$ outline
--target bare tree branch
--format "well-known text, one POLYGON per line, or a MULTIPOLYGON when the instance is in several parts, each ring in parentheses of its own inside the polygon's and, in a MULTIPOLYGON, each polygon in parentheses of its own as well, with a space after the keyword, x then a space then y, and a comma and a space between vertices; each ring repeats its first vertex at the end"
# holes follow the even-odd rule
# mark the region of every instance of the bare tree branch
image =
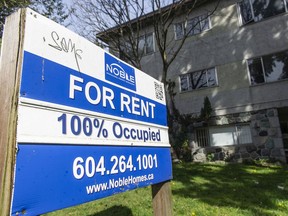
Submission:
MULTIPOLYGON (((142 38, 148 33, 154 32, 157 48, 156 52, 158 52, 162 62, 162 67, 161 80, 166 87, 170 83, 168 76, 169 69, 182 49, 188 37, 197 29, 199 25, 215 12, 218 7, 220 0, 213 0, 215 7, 204 16, 197 18, 191 17, 193 10, 200 5, 212 2, 208 0, 152 0, 148 1, 140 0, 74 0, 75 13, 75 17, 79 18, 84 27, 82 33, 87 34, 95 43, 97 40, 96 35, 106 42, 111 50, 115 52, 119 52, 120 57, 135 66, 141 69, 141 60, 144 54, 145 45, 142 38), (182 37, 176 39, 170 35, 178 21, 180 16, 184 24, 182 37)), ((170 100, 174 100, 166 88, 170 100)))

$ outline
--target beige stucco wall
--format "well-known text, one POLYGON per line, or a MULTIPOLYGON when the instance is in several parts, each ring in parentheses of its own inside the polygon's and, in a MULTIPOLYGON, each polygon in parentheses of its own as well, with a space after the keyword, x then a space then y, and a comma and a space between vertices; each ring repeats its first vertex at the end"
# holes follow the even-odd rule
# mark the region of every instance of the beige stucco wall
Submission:
MULTIPOLYGON (((240 25, 238 8, 235 0, 222 0, 217 10, 211 17, 211 29, 198 35, 189 37, 186 42, 182 50, 169 69, 168 78, 176 82, 176 104, 181 113, 199 113, 205 96, 209 97, 216 115, 220 115, 241 112, 264 109, 274 107, 288 106, 288 81, 283 81, 255 86, 251 86, 247 69, 246 60, 247 59, 286 50, 288 50, 288 13, 280 15, 255 23, 243 26, 240 25), (179 75, 199 70, 205 69, 212 67, 216 67, 219 86, 215 87, 180 93, 179 80, 179 75)), ((143 57, 143 70, 161 81, 161 59, 156 51, 154 54, 143 57)), ((215 4, 211 3, 193 11, 194 15, 197 16, 206 11, 214 8, 215 4)), ((170 37, 173 38, 175 32, 171 31, 170 37)))

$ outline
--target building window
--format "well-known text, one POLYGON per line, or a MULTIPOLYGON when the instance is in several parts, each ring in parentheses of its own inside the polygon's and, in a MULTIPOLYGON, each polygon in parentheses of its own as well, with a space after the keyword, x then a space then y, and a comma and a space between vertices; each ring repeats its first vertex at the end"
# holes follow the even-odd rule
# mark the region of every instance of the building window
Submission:
POLYGON ((190 73, 183 75, 180 76, 180 82, 181 90, 182 92, 187 91, 193 90, 210 87, 217 86, 218 84, 216 70, 215 68, 209 68, 211 69, 207 69, 190 73))
POLYGON ((119 55, 118 56, 119 58, 125 61, 129 61, 126 56, 128 55, 129 57, 133 58, 133 50, 132 45, 129 41, 129 43, 125 41, 124 41, 120 43, 119 55))
POLYGON ((194 132, 196 132, 196 138, 198 147, 206 147, 210 146, 209 133, 209 129, 207 128, 200 128, 202 129, 198 129, 194 132))
POLYGON ((234 125, 232 126, 223 126, 213 127, 202 129, 197 129, 196 132, 196 138, 198 146, 199 147, 216 146, 237 145, 244 144, 248 144, 252 143, 252 139, 250 127, 249 125, 234 125))
POLYGON ((244 25, 248 23, 261 21, 262 20, 282 13, 287 12, 288 1, 286 0, 244 0, 239 3, 239 7, 240 11, 242 24, 244 25))
POLYGON ((154 34, 152 33, 148 34, 146 34, 140 37, 138 43, 138 51, 140 55, 147 55, 153 53, 155 51, 154 34))
POLYGON ((248 67, 250 76, 250 79, 251 85, 255 85, 265 83, 288 79, 288 51, 278 53, 264 56, 247 60, 248 67))
POLYGON ((202 32, 211 28, 208 14, 205 14, 188 20, 185 22, 181 22, 174 25, 175 34, 175 38, 176 40, 181 39, 185 36, 183 35, 187 35, 189 36, 198 34, 202 32))
POLYGON ((252 143, 251 133, 250 126, 248 125, 234 125, 236 126, 218 127, 211 128, 209 129, 210 141, 210 145, 213 146, 235 145, 242 144, 247 144, 252 143))

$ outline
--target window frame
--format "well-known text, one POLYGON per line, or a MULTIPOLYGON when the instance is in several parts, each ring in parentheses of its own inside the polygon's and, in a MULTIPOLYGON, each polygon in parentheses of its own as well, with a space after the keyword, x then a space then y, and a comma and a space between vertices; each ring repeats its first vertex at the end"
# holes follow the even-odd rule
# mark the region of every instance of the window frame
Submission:
POLYGON ((253 142, 252 138, 252 134, 250 124, 233 124, 231 125, 227 125, 210 127, 208 128, 209 132, 209 139, 210 141, 209 146, 213 147, 226 146, 230 146, 241 145, 250 144, 253 142), (212 133, 216 131, 218 130, 218 133, 221 131, 223 132, 220 134, 224 134, 225 133, 232 136, 233 143, 226 144, 220 145, 213 143, 213 135, 217 134, 217 133, 212 133), (244 138, 245 140, 244 136, 246 136, 248 135, 249 142, 243 142, 244 138), (249 129, 249 133, 243 134, 247 128, 249 129))
POLYGON ((189 22, 192 22, 197 19, 197 25, 200 25, 200 31, 196 33, 194 33, 194 29, 196 28, 196 24, 193 28, 189 34, 187 32, 187 37, 192 36, 200 34, 203 32, 210 30, 212 28, 210 15, 207 13, 208 14, 204 14, 185 20, 187 21, 182 21, 174 24, 174 39, 176 40, 180 40, 184 37, 185 33, 184 30, 186 25, 186 29, 187 27, 189 22), (181 25, 181 35, 180 33, 178 37, 177 30, 177 25, 181 25), (208 28, 206 29, 204 29, 205 25, 203 25, 203 23, 207 18, 208 24, 208 28), (202 21, 202 17, 206 17, 206 19, 203 19, 202 21))
POLYGON ((215 126, 209 127, 201 127, 196 129, 195 132, 195 139, 197 146, 202 148, 209 147, 233 146, 245 145, 250 144, 253 142, 251 127, 249 123, 244 123, 242 124, 222 125, 215 126), (220 130, 225 128, 227 132, 227 133, 232 132, 233 144, 216 145, 212 145, 213 139, 213 135, 212 131, 215 129, 220 130), (241 131, 245 131, 245 129, 249 129, 249 133, 243 134, 242 135, 241 131), (250 137, 246 138, 247 141, 249 139, 250 142, 243 142, 245 136, 249 135, 248 136, 250 137), (241 129, 244 128, 244 130, 241 129))
POLYGON ((211 88, 219 86, 217 71, 217 68, 215 67, 211 67, 209 68, 195 71, 184 74, 179 75, 179 84, 180 91, 181 93, 204 89, 211 88), (204 70, 205 73, 206 87, 202 87, 193 89, 192 86, 192 76, 190 75, 195 74, 200 72, 201 74, 204 70), (208 72, 212 69, 213 69, 215 78, 215 85, 210 85, 209 82, 210 84, 208 77, 208 72), (186 79, 187 90, 183 90, 182 85, 182 78, 185 77, 186 79))
POLYGON ((150 32, 152 33, 147 33, 142 35, 139 37, 138 38, 138 54, 140 50, 139 49, 140 41, 143 37, 144 39, 143 53, 140 54, 144 56, 146 55, 149 55, 153 53, 155 53, 155 41, 154 32, 150 32), (152 51, 148 52, 147 51, 147 43, 148 45, 147 40, 148 36, 151 36, 152 38, 152 51))
POLYGON ((245 0, 243 0, 237 3, 237 8, 240 25, 243 26, 247 25, 251 23, 255 23, 260 22, 267 19, 283 14, 287 13, 288 11, 288 0, 280 0, 283 2, 284 6, 284 12, 274 15, 265 18, 259 19, 261 20, 256 20, 254 12, 253 3, 252 5, 252 0, 247 0, 245 1, 249 1, 250 11, 251 9, 252 19, 250 21, 244 22, 242 14, 241 5, 245 0))
POLYGON ((257 57, 251 58, 246 60, 247 67, 249 80, 250 84, 250 86, 261 85, 267 83, 266 80, 265 74, 263 61, 262 56, 261 57, 257 57), (247 61, 254 60, 256 59, 260 59, 261 63, 262 74, 264 81, 265 82, 261 83, 252 84, 251 74, 249 66, 249 62, 247 61))
POLYGON ((183 38, 184 36, 184 32, 183 28, 184 30, 183 24, 184 26, 184 22, 177 22, 179 23, 175 23, 174 26, 174 36, 175 40, 179 40, 183 38), (178 37, 177 30, 177 25, 180 25, 181 27, 181 35, 180 33, 178 37))
MULTIPOLYGON (((284 50, 284 51, 279 52, 261 56, 257 57, 249 58, 251 59, 246 59, 246 64, 249 80, 250 86, 256 86, 266 84, 284 81, 287 81, 288 79, 288 78, 284 79, 269 81, 267 81, 266 73, 265 68, 265 64, 263 60, 263 57, 271 56, 280 54, 285 53, 287 54, 287 58, 288 56, 288 50, 284 50), (249 61, 252 60, 256 60, 254 59, 259 59, 261 60, 261 64, 262 74, 264 82, 260 83, 252 83, 252 79, 251 72, 249 66, 249 61)), ((288 74, 288 71, 287 72, 288 74)))

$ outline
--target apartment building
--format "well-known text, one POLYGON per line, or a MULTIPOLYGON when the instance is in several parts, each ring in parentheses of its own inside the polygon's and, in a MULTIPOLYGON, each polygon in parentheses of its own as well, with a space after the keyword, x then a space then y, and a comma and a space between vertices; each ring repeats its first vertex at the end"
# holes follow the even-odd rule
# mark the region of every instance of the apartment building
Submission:
MULTIPOLYGON (((204 161, 208 158, 215 160, 241 161, 262 159, 277 160, 285 163, 288 158, 288 0, 221 0, 214 13, 208 14, 215 9, 216 0, 206 1, 194 8, 188 20, 181 15, 173 21, 173 26, 170 30, 170 35, 176 42, 183 37, 185 26, 193 28, 182 49, 168 71, 168 78, 175 83, 175 105, 181 114, 199 115, 205 97, 209 97, 213 110, 212 117, 206 122, 191 122, 189 137, 194 161, 204 161)), ((143 35, 140 39, 141 49, 145 54, 141 61, 142 70, 158 79, 161 79, 162 66, 152 27, 148 25, 143 35)))

